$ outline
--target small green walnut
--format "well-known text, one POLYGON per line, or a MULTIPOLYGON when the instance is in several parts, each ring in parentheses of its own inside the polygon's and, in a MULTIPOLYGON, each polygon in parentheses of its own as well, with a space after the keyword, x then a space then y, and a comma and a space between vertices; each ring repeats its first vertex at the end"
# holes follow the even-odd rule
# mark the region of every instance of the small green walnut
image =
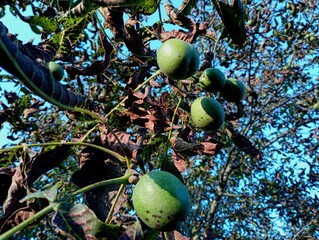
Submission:
POLYGON ((220 91, 221 96, 227 101, 232 102, 239 102, 244 98, 246 90, 245 84, 240 80, 231 78, 226 80, 226 84, 225 85, 220 91))
POLYGON ((48 63, 48 67, 52 75, 55 79, 55 80, 60 81, 64 76, 64 71, 63 67, 59 64, 55 62, 51 61, 48 63))
POLYGON ((180 222, 185 220, 191 209, 191 203, 189 194, 186 188, 183 184, 177 177, 170 173, 165 171, 154 171, 142 176, 134 188, 132 198, 134 208, 139 217, 148 227, 162 231, 171 231, 177 228, 180 222))
POLYGON ((224 87, 226 83, 226 79, 224 73, 219 70, 220 69, 214 68, 208 68, 204 70, 199 79, 199 84, 202 88, 208 92, 217 92, 224 87))
POLYGON ((185 79, 190 77, 196 73, 199 67, 200 60, 199 55, 195 47, 191 44, 182 40, 178 39, 169 39, 163 43, 160 47, 157 52, 157 62, 160 69, 162 73, 163 73, 168 77, 175 80, 180 80, 185 79))
POLYGON ((225 117, 225 113, 223 108, 220 103, 216 100, 210 97, 203 96, 198 98, 192 103, 191 108, 191 114, 192 120, 195 126, 201 129, 208 130, 215 130, 222 126, 224 122, 225 117))

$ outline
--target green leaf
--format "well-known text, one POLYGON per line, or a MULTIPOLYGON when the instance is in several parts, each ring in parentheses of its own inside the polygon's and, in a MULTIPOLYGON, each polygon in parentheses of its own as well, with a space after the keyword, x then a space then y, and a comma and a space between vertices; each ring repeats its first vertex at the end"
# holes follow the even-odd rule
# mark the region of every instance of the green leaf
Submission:
POLYGON ((28 194, 24 198, 20 200, 21 203, 31 199, 39 198, 43 198, 48 200, 50 202, 54 202, 56 199, 57 194, 58 190, 58 184, 55 184, 54 186, 49 189, 48 189, 44 191, 40 191, 28 194))
POLYGON ((80 39, 83 32, 88 23, 88 15, 86 15, 78 17, 70 15, 67 15, 69 16, 64 18, 59 21, 61 23, 62 27, 62 31, 58 34, 54 35, 51 40, 53 42, 60 45, 60 47, 58 51, 58 54, 70 54, 71 49, 78 41, 80 39))
POLYGON ((111 1, 97 0, 93 0, 94 3, 98 5, 103 7, 116 8, 128 8, 133 14, 138 13, 149 15, 153 14, 157 9, 159 0, 142 0, 138 1, 134 0, 119 0, 111 1))
POLYGON ((92 210, 83 204, 74 204, 62 203, 57 206, 56 212, 52 220, 53 225, 60 229, 63 233, 67 235, 76 239, 99 239, 112 240, 118 239, 121 234, 123 230, 120 226, 108 224, 106 224, 98 219, 92 210))
POLYGON ((37 28, 40 27, 45 31, 45 32, 50 33, 59 31, 59 24, 54 20, 47 17, 41 16, 30 16, 26 17, 20 14, 20 12, 17 12, 17 14, 20 18, 23 21, 29 24, 30 24, 31 29, 36 33, 41 33, 41 31, 37 28))
POLYGON ((181 5, 178 10, 179 10, 179 13, 183 15, 187 15, 191 13, 191 11, 195 6, 196 8, 197 2, 197 0, 183 0, 182 4, 181 5))
POLYGON ((37 16, 32 16, 25 22, 27 22, 31 25, 38 26, 42 27, 45 32, 50 33, 59 31, 59 24, 55 21, 54 20, 47 17, 37 16))

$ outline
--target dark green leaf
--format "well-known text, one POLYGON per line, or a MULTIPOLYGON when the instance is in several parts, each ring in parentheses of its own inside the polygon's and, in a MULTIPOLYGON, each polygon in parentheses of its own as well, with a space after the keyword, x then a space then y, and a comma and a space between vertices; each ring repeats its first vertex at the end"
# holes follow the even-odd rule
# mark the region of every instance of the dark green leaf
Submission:
POLYGON ((197 0, 183 0, 182 4, 181 5, 178 10, 179 10, 179 13, 183 15, 187 15, 191 13, 191 11, 195 6, 196 8, 197 2, 197 0))
POLYGON ((173 148, 176 152, 184 152, 192 150, 196 150, 196 146, 197 147, 201 145, 197 143, 189 143, 180 138, 176 137, 172 137, 170 140, 171 143, 173 148))
POLYGON ((62 203, 64 204, 59 204, 55 214, 51 222, 61 231, 65 234, 73 237, 76 239, 88 239, 93 237, 97 239, 113 240, 118 239, 123 230, 120 226, 114 225, 106 224, 99 220, 93 212, 86 206, 82 204, 72 204, 62 203))
POLYGON ((243 46, 246 40, 245 18, 246 16, 245 10, 240 0, 235 0, 233 6, 228 5, 221 1, 214 0, 213 2, 222 20, 227 31, 234 43, 238 44, 239 46, 243 46))

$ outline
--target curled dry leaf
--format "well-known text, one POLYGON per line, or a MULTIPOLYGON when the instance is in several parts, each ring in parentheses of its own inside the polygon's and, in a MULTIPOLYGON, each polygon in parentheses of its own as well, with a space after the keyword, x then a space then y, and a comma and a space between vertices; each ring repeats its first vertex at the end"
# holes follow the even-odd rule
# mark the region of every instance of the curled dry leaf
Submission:
POLYGON ((79 68, 71 66, 66 66, 65 68, 67 72, 70 76, 71 78, 75 78, 76 75, 84 75, 91 76, 100 74, 104 72, 108 67, 110 63, 112 51, 113 51, 113 47, 109 41, 107 39, 106 35, 102 33, 100 33, 100 37, 105 54, 104 55, 104 59, 101 61, 98 60, 93 62, 92 64, 84 68, 79 68))
POLYGON ((187 163, 186 162, 187 158, 196 155, 204 155, 202 154, 210 155, 214 155, 221 150, 223 144, 214 138, 210 137, 211 136, 206 136, 206 139, 198 143, 196 142, 188 142, 181 138, 173 136, 170 140, 173 150, 173 154, 172 156, 176 167, 180 172, 184 172, 185 171, 187 167, 187 163))
MULTIPOLYGON (((7 231, 22 222, 34 216, 36 212, 35 210, 30 208, 31 207, 22 207, 17 210, 8 218, 6 220, 0 227, 0 233, 6 232, 7 231)), ((1 223, 3 222, 1 221, 0 221, 1 223)))
POLYGON ((7 193, 12 181, 12 177, 14 174, 16 170, 16 168, 0 168, 0 193, 1 191, 0 198, 0 205, 2 205, 5 200, 7 196, 7 193))
POLYGON ((173 232, 169 232, 168 235, 170 238, 170 239, 179 240, 189 240, 189 238, 182 235, 180 232, 176 231, 171 231, 173 232))
POLYGON ((15 171, 14 175, 12 177, 12 181, 10 186, 8 190, 7 197, 4 202, 3 204, 3 208, 2 213, 0 220, 0 232, 6 231, 10 227, 13 222, 11 220, 10 225, 9 227, 7 223, 8 218, 14 218, 14 215, 19 208, 25 207, 25 204, 19 203, 21 196, 25 196, 26 194, 26 189, 24 186, 25 179, 21 170, 21 166, 18 166, 15 171))
POLYGON ((194 142, 191 143, 177 137, 171 137, 170 141, 175 152, 190 156, 198 154, 202 154, 215 155, 221 148, 222 144, 215 139, 211 138, 208 138, 198 143, 194 142))
POLYGON ((141 148, 141 144, 139 142, 135 142, 130 139, 132 137, 129 133, 115 129, 110 130, 107 126, 103 125, 100 125, 100 131, 101 135, 100 137, 102 146, 114 151, 122 155, 126 155, 130 157, 133 161, 137 161, 136 156, 137 158, 137 152, 142 149, 141 148))
MULTIPOLYGON (((108 154, 91 147, 86 147, 81 150, 80 157, 80 169, 74 172, 72 176, 71 181, 80 188, 84 187, 91 184, 108 179, 119 177, 123 174, 117 161, 111 158, 112 157, 108 154)), ((84 196, 88 206, 96 215, 100 220, 105 220, 112 205, 112 201, 113 201, 118 189, 119 185, 106 185, 106 186, 94 189, 90 191, 85 192, 84 196)), ((96 136, 93 142, 93 144, 105 147, 101 140, 101 136, 96 136)))
POLYGON ((228 131, 227 132, 234 144, 239 150, 244 152, 252 157, 255 157, 256 159, 260 159, 262 158, 261 153, 253 144, 250 140, 241 134, 236 130, 232 127, 231 123, 228 122, 226 125, 228 131))
POLYGON ((179 10, 170 4, 164 3, 164 7, 166 12, 170 18, 171 22, 180 26, 184 28, 188 29, 188 32, 182 30, 178 30, 166 31, 162 28, 162 25, 154 24, 153 27, 158 36, 158 39, 163 42, 169 39, 174 38, 180 39, 190 43, 195 41, 198 36, 205 34, 207 30, 209 27, 209 23, 205 22, 198 23, 184 15, 180 14, 179 10))

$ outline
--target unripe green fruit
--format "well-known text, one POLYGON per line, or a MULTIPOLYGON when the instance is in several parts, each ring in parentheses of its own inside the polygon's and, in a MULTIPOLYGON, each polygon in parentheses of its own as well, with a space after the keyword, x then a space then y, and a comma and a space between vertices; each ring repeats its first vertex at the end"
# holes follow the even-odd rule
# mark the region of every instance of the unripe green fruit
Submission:
POLYGON ((48 63, 48 67, 51 73, 55 79, 55 80, 59 81, 63 78, 64 74, 64 70, 62 66, 59 64, 55 62, 51 61, 48 63))
POLYGON ((178 39, 169 39, 163 43, 160 47, 157 52, 157 61, 160 69, 162 73, 163 73, 168 77, 175 80, 179 80, 186 79, 190 77, 196 73, 199 68, 200 58, 199 60, 199 55, 195 47, 191 44, 182 40, 178 39))
POLYGON ((192 103, 191 108, 191 114, 192 120, 195 126, 202 129, 207 130, 215 130, 219 128, 224 122, 225 116, 224 110, 220 103, 216 100, 210 97, 207 97, 203 96, 205 97, 200 97, 198 98, 192 103))
POLYGON ((214 68, 206 68, 201 75, 199 79, 199 84, 202 88, 208 92, 216 92, 218 91, 225 86, 226 82, 225 74, 218 69, 214 68))
POLYGON ((175 229, 182 220, 183 222, 191 210, 191 204, 190 197, 186 188, 180 180, 172 174, 164 171, 154 171, 142 176, 134 188, 132 198, 134 208, 137 214, 144 223, 151 228, 161 231, 171 231, 175 229))
POLYGON ((241 101, 244 97, 245 96, 246 88, 244 84, 241 80, 233 79, 232 78, 226 80, 226 84, 225 85, 220 91, 221 96, 227 101, 232 102, 237 102, 241 101))

